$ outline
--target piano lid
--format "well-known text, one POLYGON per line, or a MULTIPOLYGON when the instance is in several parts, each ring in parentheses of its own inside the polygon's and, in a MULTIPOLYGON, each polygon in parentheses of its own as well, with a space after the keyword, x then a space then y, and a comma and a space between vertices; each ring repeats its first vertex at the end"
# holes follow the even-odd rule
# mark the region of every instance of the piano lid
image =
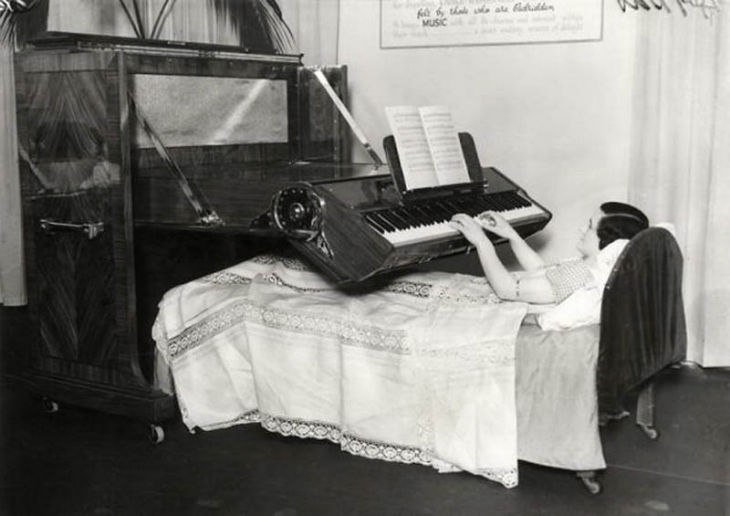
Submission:
POLYGON ((129 53, 164 56, 169 57, 199 57, 221 59, 239 59, 247 61, 259 61, 301 64, 302 54, 265 54, 252 52, 240 46, 154 39, 141 40, 137 38, 80 33, 49 31, 27 42, 27 49, 32 50, 91 50, 95 51, 104 50, 121 50, 129 53))

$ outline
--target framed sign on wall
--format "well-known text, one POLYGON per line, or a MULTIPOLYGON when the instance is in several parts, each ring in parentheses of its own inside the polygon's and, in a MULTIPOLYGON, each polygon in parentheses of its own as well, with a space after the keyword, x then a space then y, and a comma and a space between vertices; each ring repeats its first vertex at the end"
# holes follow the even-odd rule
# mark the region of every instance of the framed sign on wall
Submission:
POLYGON ((380 25, 380 46, 385 49, 398 48, 507 44, 593 41, 602 40, 603 16, 603 0, 381 0, 380 25))

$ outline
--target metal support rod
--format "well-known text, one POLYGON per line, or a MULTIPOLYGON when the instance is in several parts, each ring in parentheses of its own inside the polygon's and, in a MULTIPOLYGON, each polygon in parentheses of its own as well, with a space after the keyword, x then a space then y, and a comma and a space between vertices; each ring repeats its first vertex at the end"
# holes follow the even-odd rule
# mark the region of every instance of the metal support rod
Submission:
POLYGON ((198 216, 201 223, 210 226, 220 226, 225 225, 223 221, 218 215, 213 208, 209 206, 201 192, 194 189, 182 171, 169 153, 154 129, 150 125, 130 92, 128 95, 128 99, 131 110, 133 111, 138 122, 152 142, 156 150, 166 165, 168 169, 177 181, 178 185, 198 216))
POLYGON ((385 164, 370 144, 367 138, 347 108, 331 86, 325 76, 321 69, 315 69, 313 73, 322 86, 352 130, 356 138, 363 146, 378 167, 385 164))

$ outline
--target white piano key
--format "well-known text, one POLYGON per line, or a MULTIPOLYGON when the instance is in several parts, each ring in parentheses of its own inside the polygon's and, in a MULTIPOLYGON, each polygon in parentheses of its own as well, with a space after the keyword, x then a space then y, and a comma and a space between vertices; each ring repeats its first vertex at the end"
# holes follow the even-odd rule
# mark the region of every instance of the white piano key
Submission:
MULTIPOLYGON (((399 247, 436 239, 458 236, 460 232, 452 228, 448 221, 415 227, 390 231, 386 231, 383 235, 393 246, 399 247)), ((533 205, 526 207, 522 207, 508 210, 498 212, 512 225, 533 217, 544 215, 544 211, 533 205)))

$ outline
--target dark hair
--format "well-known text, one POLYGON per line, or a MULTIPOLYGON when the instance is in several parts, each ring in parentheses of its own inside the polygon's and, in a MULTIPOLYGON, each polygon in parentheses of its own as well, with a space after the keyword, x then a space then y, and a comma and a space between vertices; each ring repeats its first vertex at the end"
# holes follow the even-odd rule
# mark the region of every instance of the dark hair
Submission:
POLYGON ((606 202, 599 207, 604 214, 600 220, 597 227, 596 232, 599 239, 599 249, 602 249, 617 239, 630 239, 641 231, 647 228, 649 224, 647 216, 639 209, 631 205, 619 202, 606 202))

